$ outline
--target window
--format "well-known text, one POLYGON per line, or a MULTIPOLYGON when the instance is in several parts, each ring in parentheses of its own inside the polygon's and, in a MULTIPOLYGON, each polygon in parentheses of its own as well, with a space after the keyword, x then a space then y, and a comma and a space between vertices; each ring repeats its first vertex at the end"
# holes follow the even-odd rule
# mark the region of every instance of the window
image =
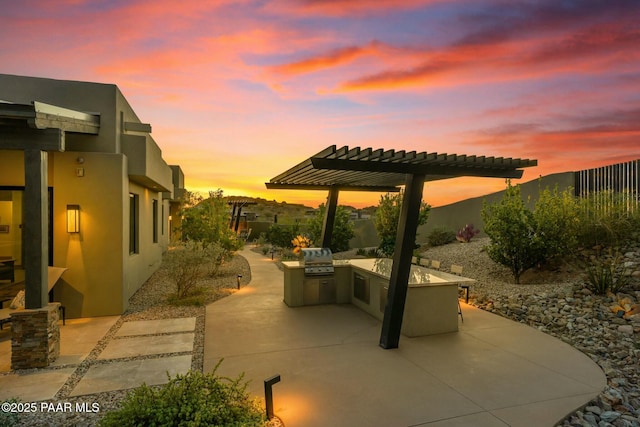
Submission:
POLYGON ((134 254, 139 252, 138 242, 139 242, 138 236, 139 232, 139 220, 138 216, 139 206, 139 196, 130 192, 129 196, 129 200, 130 204, 129 209, 129 253, 134 254))
POLYGON ((164 237, 165 233, 165 214, 164 205, 162 205, 161 208, 161 233, 164 237))
POLYGON ((158 241, 158 200, 153 198, 152 203, 152 216, 153 214, 152 223, 153 228, 152 233, 153 239, 153 243, 157 243, 158 241))

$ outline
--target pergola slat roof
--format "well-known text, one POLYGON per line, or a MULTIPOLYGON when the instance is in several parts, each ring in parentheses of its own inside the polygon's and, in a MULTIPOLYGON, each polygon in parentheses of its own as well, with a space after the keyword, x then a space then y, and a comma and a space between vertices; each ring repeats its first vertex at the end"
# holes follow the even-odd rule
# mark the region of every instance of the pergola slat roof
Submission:
POLYGON ((399 187, 404 185, 407 173, 425 175, 425 181, 431 181, 464 176, 508 178, 520 178, 523 172, 520 168, 536 166, 537 160, 432 153, 400 150, 401 151, 354 147, 350 149, 347 145, 340 148, 333 145, 296 165, 285 172, 271 179, 266 185, 268 189, 290 189, 313 190, 334 187, 341 190, 362 191, 398 191, 399 187))

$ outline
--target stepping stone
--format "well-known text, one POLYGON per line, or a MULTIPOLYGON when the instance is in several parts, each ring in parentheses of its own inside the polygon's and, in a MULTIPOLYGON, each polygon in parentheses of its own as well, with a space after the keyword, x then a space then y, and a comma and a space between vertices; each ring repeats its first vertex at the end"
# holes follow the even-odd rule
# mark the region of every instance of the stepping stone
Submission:
POLYGON ((0 376, 0 400, 3 401, 10 398, 19 397, 21 402, 31 402, 53 398, 58 391, 76 369, 76 367, 51 370, 37 370, 23 374, 12 373, 7 375, 0 376))
POLYGON ((187 332, 195 331, 196 317, 192 317, 190 318, 160 319, 158 320, 144 320, 124 322, 116 334, 116 336, 151 335, 164 333, 187 332))
POLYGON ((177 374, 186 374, 191 368, 191 355, 178 356, 117 362, 91 366, 69 396, 74 396, 134 388, 143 384, 152 385, 164 384, 168 382, 167 372, 173 377, 177 374))
POLYGON ((189 352, 193 351, 194 337, 195 333, 178 333, 178 334, 154 336, 138 336, 116 339, 111 340, 106 347, 98 357, 99 360, 112 359, 169 353, 184 352, 189 352))

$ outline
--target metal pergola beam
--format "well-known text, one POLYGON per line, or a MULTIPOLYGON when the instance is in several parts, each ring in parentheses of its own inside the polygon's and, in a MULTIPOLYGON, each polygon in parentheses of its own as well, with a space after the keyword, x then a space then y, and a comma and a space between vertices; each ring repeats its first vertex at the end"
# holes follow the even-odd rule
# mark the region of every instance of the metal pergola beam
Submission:
POLYGON ((385 309, 380 340, 380 347, 387 349, 392 349, 398 347, 408 286, 408 282, 411 266, 411 261, 413 254, 421 204, 424 181, 424 175, 407 175, 404 196, 396 236, 396 245, 393 258, 393 262, 388 291, 388 297, 385 309))
POLYGON ((321 240, 321 247, 325 248, 329 248, 331 245, 333 230, 335 222, 335 216, 337 208, 337 204, 339 192, 337 188, 330 187, 323 222, 321 240))

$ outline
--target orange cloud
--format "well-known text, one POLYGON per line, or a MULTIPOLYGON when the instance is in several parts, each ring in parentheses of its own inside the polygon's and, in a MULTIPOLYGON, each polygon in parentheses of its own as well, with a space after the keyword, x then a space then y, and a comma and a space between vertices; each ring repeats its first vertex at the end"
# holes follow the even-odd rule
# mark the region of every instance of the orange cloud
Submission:
POLYGON ((409 10, 432 4, 443 2, 447 0, 404 0, 400 2, 396 0, 286 0, 271 3, 267 5, 265 9, 272 13, 289 14, 307 16, 322 16, 337 17, 350 16, 373 15, 380 14, 390 10, 394 11, 403 10, 409 10))
POLYGON ((359 57, 366 55, 377 54, 379 43, 374 41, 364 46, 353 46, 337 49, 325 55, 320 55, 303 60, 273 67, 273 71, 279 74, 291 75, 308 73, 348 63, 359 57))

